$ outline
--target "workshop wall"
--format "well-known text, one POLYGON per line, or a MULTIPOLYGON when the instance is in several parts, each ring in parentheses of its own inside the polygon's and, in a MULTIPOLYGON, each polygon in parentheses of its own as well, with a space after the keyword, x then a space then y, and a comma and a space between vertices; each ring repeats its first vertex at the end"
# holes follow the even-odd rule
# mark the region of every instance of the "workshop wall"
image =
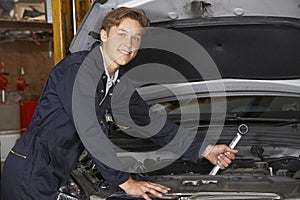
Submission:
POLYGON ((24 98, 38 98, 38 97, 42 90, 48 77, 50 72, 53 67, 53 59, 52 55, 53 51, 52 46, 52 41, 16 41, 12 42, 0 43, 0 61, 3 61, 5 65, 5 72, 9 72, 8 78, 10 82, 7 89, 7 92, 17 92, 17 87, 16 83, 17 79, 20 75, 20 68, 23 67, 25 73, 24 77, 26 84, 24 92, 25 95, 24 98))

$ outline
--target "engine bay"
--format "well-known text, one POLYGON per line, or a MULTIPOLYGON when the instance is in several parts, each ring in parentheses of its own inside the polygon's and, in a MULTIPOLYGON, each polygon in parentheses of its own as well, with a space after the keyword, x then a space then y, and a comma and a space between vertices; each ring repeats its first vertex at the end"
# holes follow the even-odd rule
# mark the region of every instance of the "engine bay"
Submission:
MULTIPOLYGON (((136 180, 145 180, 165 185, 171 188, 170 192, 161 199, 206 199, 213 196, 216 199, 283 199, 289 197, 299 197, 300 177, 300 158, 291 156, 275 158, 265 158, 262 161, 257 155, 257 159, 249 158, 236 158, 230 166, 226 169, 221 171, 215 176, 207 175, 214 166, 204 159, 196 164, 184 159, 180 159, 165 167, 159 170, 145 173, 136 173, 131 176, 136 180), (278 194, 273 192, 278 190, 278 194)), ((137 199, 135 198, 126 196, 124 192, 117 187, 112 186, 102 178, 101 174, 96 169, 94 164, 86 153, 72 173, 71 178, 60 190, 60 195, 61 199, 85 199, 87 195, 95 198, 122 199, 137 199)), ((161 162, 156 162, 148 159, 143 163, 139 163, 141 169, 150 165, 154 165, 161 162)), ((131 161, 135 158, 126 156, 123 160, 131 161)), ((261 149, 257 147, 251 147, 252 151, 256 149, 261 149)))

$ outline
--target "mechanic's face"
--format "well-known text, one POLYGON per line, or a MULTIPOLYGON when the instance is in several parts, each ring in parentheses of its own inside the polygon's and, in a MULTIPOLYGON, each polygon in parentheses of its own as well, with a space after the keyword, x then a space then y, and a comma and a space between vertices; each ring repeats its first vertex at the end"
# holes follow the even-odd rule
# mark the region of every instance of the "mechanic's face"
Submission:
POLYGON ((136 55, 141 42, 142 36, 142 27, 138 21, 129 18, 125 18, 119 25, 120 26, 115 26, 111 27, 110 31, 106 32, 105 30, 101 30, 100 35, 101 35, 101 39, 103 43, 102 47, 103 49, 104 57, 107 67, 118 67, 122 65, 125 65, 131 61, 136 55))

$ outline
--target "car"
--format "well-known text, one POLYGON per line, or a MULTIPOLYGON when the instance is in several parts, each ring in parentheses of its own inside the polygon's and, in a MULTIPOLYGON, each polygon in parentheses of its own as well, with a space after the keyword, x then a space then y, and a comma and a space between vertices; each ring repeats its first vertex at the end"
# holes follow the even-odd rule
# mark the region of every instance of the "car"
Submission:
MULTIPOLYGON (((227 144, 235 147, 239 151, 231 165, 224 170, 219 170, 205 159, 201 159, 196 164, 183 157, 178 158, 171 152, 161 152, 159 146, 152 142, 150 138, 140 137, 131 127, 115 122, 109 123, 108 137, 118 147, 117 154, 124 165, 136 180, 145 180, 169 186, 172 190, 161 199, 286 199, 290 200, 300 199, 300 130, 299 126, 300 114, 300 33, 300 22, 299 1, 294 0, 239 1, 230 0, 226 1, 154 0, 137 1, 132 0, 121 1, 95 1, 73 40, 70 48, 71 52, 90 49, 99 38, 100 22, 105 14, 116 7, 125 6, 142 8, 150 18, 153 27, 146 31, 142 47, 136 58, 128 66, 124 67, 125 73, 132 81, 138 92, 154 111, 159 112, 168 119, 183 126, 203 138, 204 144, 227 144)), ((70 178, 60 189, 58 199, 111 199, 139 199, 126 195, 120 188, 112 186, 103 179, 86 152, 84 152, 70 178)))

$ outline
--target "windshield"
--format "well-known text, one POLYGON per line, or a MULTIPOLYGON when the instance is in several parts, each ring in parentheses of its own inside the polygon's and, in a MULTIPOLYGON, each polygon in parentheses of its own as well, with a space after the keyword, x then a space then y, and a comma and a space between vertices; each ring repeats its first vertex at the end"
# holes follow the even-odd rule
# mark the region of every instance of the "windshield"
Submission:
POLYGON ((187 99, 183 101, 174 100, 170 101, 161 102, 155 105, 154 109, 158 111, 164 110, 167 112, 168 116, 184 114, 193 114, 196 112, 194 108, 195 104, 198 104, 201 115, 211 114, 212 102, 216 112, 220 111, 220 113, 224 112, 224 105, 226 105, 226 115, 229 116, 250 117, 267 118, 276 118, 299 119, 300 113, 300 98, 294 97, 270 96, 233 96, 231 97, 214 97, 198 98, 197 101, 187 99))

